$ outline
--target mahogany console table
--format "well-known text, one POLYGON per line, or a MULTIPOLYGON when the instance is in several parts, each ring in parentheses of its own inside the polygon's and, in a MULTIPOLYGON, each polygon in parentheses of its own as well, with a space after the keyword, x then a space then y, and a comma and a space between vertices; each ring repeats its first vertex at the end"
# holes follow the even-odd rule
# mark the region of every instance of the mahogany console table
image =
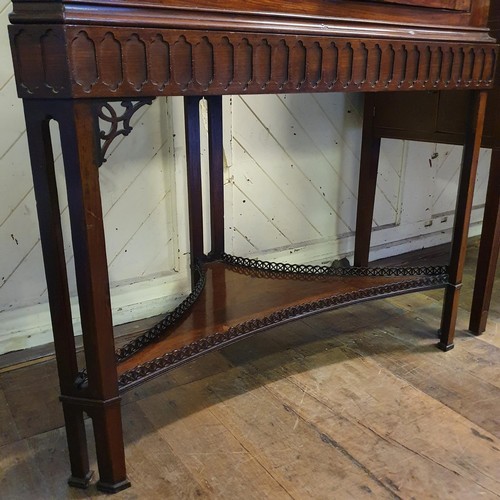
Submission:
MULTIPOLYGON (((210 351, 292 319, 362 301, 442 286, 445 292, 439 347, 444 350, 452 348, 473 190, 488 90, 493 85, 498 48, 487 28, 489 0, 309 0, 277 2, 273 0, 15 0, 9 28, 19 96, 23 99, 53 326, 53 330, 71 467, 70 485, 86 488, 90 478, 83 413, 93 420, 101 490, 114 492, 127 487, 119 395, 127 389, 210 351), (467 89, 471 101, 453 237, 450 266, 404 268, 326 267, 269 263, 227 255, 224 250, 221 95, 229 94, 264 94, 286 92, 363 92, 449 90, 467 89), (113 336, 98 170, 114 137, 131 132, 130 119, 136 110, 161 95, 185 95, 189 221, 193 292, 157 325, 116 352, 113 336), (51 119, 59 123, 69 204, 86 367, 79 367, 76 357, 49 125, 51 119), (207 97, 209 113, 211 252, 203 254, 203 219, 200 162, 199 99, 207 97), (121 115, 108 103, 122 100, 123 111, 121 115)), ((359 219, 368 218, 362 203, 359 219)))

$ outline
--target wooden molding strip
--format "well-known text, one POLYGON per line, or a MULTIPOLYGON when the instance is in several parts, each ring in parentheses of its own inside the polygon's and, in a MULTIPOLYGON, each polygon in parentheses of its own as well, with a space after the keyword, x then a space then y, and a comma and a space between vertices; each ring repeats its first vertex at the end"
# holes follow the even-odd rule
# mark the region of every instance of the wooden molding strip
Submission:
POLYGON ((238 32, 115 27, 87 26, 70 26, 10 25, 10 31, 20 97, 104 97, 177 95, 252 94, 303 92, 471 89, 492 87, 497 55, 497 45, 490 43, 431 42, 409 39, 383 39, 281 34, 242 33, 238 32))

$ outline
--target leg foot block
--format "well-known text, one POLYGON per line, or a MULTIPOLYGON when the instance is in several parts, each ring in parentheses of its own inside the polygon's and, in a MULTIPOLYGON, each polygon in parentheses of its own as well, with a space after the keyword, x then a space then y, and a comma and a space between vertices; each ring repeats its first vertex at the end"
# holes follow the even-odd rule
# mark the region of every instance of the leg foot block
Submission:
POLYGON ((69 486, 81 489, 87 489, 90 484, 93 475, 93 471, 89 471, 84 477, 79 477, 71 476, 68 480, 68 482, 69 486))
POLYGON ((126 479, 125 480, 117 483, 107 483, 99 480, 96 484, 97 489, 103 492, 108 493, 116 493, 125 489, 131 486, 130 480, 126 479))
POLYGON ((455 347, 454 344, 454 343, 447 344, 441 341, 437 344, 437 348, 444 352, 447 352, 451 350, 455 347))

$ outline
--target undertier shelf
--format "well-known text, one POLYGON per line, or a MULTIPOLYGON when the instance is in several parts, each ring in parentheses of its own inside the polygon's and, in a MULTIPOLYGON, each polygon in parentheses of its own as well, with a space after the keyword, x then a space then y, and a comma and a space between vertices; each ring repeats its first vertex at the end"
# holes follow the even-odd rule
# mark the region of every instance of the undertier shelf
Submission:
POLYGON ((444 287, 448 282, 447 268, 443 266, 408 268, 336 268, 279 264, 239 258, 225 255, 222 260, 205 264, 198 269, 198 280, 191 295, 159 324, 127 344, 117 351, 117 365, 120 390, 126 390, 140 383, 210 351, 221 348, 245 337, 283 323, 317 313, 369 300, 435 288, 444 287))

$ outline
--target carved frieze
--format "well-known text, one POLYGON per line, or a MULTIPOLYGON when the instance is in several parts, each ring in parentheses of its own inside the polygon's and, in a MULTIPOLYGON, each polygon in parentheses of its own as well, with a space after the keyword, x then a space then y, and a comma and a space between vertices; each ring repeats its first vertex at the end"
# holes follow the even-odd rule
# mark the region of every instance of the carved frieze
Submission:
MULTIPOLYGON (((25 97, 68 97, 71 92, 71 83, 67 62, 65 32, 61 26, 25 26, 10 30, 11 38, 11 47, 19 96, 25 97)), ((81 53, 83 57, 93 51, 86 50, 81 53)), ((86 76, 86 82, 90 78, 86 76)), ((91 43, 87 36, 87 41, 91 43)))
POLYGON ((206 94, 401 90, 425 90, 455 88, 486 88, 491 86, 496 62, 496 46, 492 44, 478 44, 435 42, 415 40, 345 38, 328 36, 290 35, 226 32, 186 31, 167 29, 82 26, 64 27, 64 40, 51 28, 15 26, 10 28, 13 49, 18 61, 32 60, 28 71, 20 62, 16 69, 21 97, 56 95, 68 88, 73 97, 105 97, 206 94), (68 68, 61 73, 51 69, 50 60, 58 61, 68 60, 68 68), (66 52, 67 59, 51 55, 62 50, 66 52))

